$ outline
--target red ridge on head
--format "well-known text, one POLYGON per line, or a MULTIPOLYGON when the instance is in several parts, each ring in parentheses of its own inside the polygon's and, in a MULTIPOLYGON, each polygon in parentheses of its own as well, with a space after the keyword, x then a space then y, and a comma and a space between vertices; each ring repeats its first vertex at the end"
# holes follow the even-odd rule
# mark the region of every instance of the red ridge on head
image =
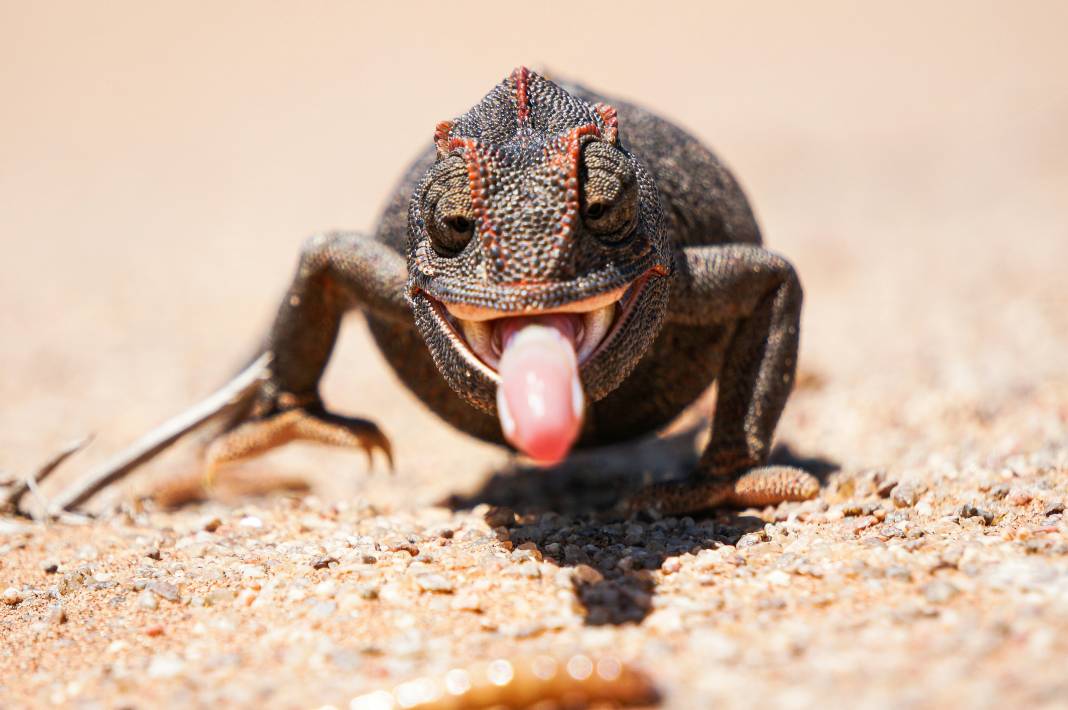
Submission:
POLYGON ((604 139, 613 144, 617 144, 618 132, 618 121, 616 109, 610 105, 602 102, 598 102, 593 106, 600 116, 606 127, 604 139))
POLYGON ((601 137, 601 131, 594 122, 572 129, 549 157, 562 168, 565 184, 565 211, 554 233, 554 248, 560 248, 571 240, 574 227, 578 219, 579 205, 579 183, 578 179, 580 155, 583 136, 590 135, 601 137))
POLYGON ((515 85, 515 89, 517 120, 519 124, 523 124, 526 120, 529 114, 529 103, 527 94, 529 79, 529 71, 526 67, 522 66, 513 71, 512 78, 515 85))
POLYGON ((434 136, 434 141, 440 158, 450 151, 449 142, 449 135, 455 122, 448 120, 440 121, 436 126, 434 136))
POLYGON ((481 150, 478 141, 472 138, 453 137, 447 141, 445 153, 462 147, 468 174, 472 202, 477 228, 483 248, 495 259, 503 263, 505 256, 501 249, 496 228, 489 218, 487 211, 489 167, 489 162, 481 150))

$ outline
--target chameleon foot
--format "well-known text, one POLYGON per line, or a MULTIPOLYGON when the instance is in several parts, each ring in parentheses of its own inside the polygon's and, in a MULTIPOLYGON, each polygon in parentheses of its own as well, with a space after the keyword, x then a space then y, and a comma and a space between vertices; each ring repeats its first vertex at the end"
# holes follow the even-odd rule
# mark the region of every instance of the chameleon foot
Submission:
POLYGON ((391 471, 393 468, 392 448, 389 440, 374 423, 363 419, 346 417, 321 410, 313 412, 302 408, 294 408, 264 418, 247 421, 222 434, 209 445, 205 453, 205 466, 204 485, 207 490, 213 486, 217 468, 225 464, 250 458, 292 441, 302 440, 342 447, 359 448, 365 451, 369 465, 373 462, 372 453, 377 449, 385 455, 391 471))
POLYGON ((628 514, 650 510, 662 515, 675 515, 725 506, 740 507, 761 507, 787 501, 808 500, 819 493, 819 484, 816 478, 800 469, 784 466, 766 466, 752 469, 736 478, 701 477, 685 481, 656 484, 644 488, 624 501, 621 512, 628 514))

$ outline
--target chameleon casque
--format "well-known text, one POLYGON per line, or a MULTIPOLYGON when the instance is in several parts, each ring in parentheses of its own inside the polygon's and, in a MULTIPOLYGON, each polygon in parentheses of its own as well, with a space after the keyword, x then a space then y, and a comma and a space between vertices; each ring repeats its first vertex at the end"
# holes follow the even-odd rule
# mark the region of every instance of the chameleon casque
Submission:
POLYGON ((442 419, 475 437, 515 447, 539 461, 558 462, 571 449, 632 439, 665 426, 715 382, 719 384, 711 440, 688 479, 644 488, 620 506, 677 513, 725 505, 762 505, 812 497, 819 490, 816 478, 796 468, 767 465, 772 437, 794 380, 803 290, 790 263, 765 249, 750 206, 734 178, 709 150, 678 127, 634 105, 607 100, 578 86, 563 86, 520 67, 459 118, 437 124, 433 146, 407 170, 372 235, 342 232, 314 236, 303 248, 298 269, 264 346, 271 357, 268 376, 245 400, 207 450, 208 470, 296 439, 390 451, 388 440, 372 422, 331 413, 322 404, 318 387, 346 310, 362 310, 374 339, 401 380, 442 419))

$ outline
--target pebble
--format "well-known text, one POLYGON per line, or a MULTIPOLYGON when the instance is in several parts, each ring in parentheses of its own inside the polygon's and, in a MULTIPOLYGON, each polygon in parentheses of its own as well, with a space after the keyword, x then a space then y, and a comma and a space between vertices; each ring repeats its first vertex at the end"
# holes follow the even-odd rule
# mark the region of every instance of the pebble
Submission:
POLYGON ((1018 488, 1012 488, 1005 497, 1006 502, 1014 506, 1025 506, 1033 500, 1033 497, 1031 493, 1024 489, 1018 488))
POLYGON ((579 564, 571 571, 570 578, 574 584, 583 584, 587 585, 596 584, 604 580, 603 576, 597 569, 585 564, 579 564))
POLYGON ((255 529, 259 529, 263 527, 263 523, 262 519, 256 516, 251 515, 243 517, 239 520, 238 525, 242 527, 255 529))
POLYGON ((146 589, 139 593, 136 599, 138 607, 147 610, 156 610, 159 605, 156 595, 150 592, 146 589))
POLYGON ((636 524, 631 524, 626 527, 624 538, 623 540, 624 544, 631 546, 637 546, 641 544, 643 540, 645 531, 642 525, 636 524))
POLYGON ((322 556, 324 557, 319 557, 312 560, 311 565, 315 570, 328 569, 332 564, 336 566, 339 562, 338 558, 331 556, 322 556))
POLYGON ((9 587, 4 590, 2 598, 4 603, 10 606, 15 606, 23 601, 23 597, 20 591, 14 587, 9 587))
POLYGON ((667 557, 661 565, 661 571, 665 574, 674 574, 678 572, 682 569, 682 563, 680 557, 667 557))
POLYGON ((148 583, 145 588, 146 591, 151 592, 155 595, 168 601, 176 602, 180 599, 179 590, 174 584, 164 581, 155 580, 148 583))
POLYGON ((890 496, 893 490, 898 485, 898 481, 893 479, 885 479, 878 483, 876 490, 877 494, 882 498, 886 498, 890 496))
POLYGON ((923 492, 922 488, 914 483, 904 482, 895 486, 890 493, 890 498, 894 505, 900 508, 914 506, 921 496, 923 492))
POLYGON ((416 577, 416 584, 424 591, 436 593, 452 593, 454 590, 454 584, 441 574, 429 573, 427 574, 421 574, 416 577))
POLYGON ((48 623, 55 625, 61 625, 66 623, 68 617, 62 604, 57 603, 50 606, 47 618, 48 623))
POLYGON ((210 517, 203 521, 200 526, 202 530, 211 533, 215 532, 222 524, 221 520, 217 517, 210 517))
POLYGON ((491 507, 485 516, 485 522, 492 528, 512 526, 516 520, 515 512, 511 509, 506 507, 491 507))
POLYGON ((45 560, 41 565, 41 569, 47 574, 54 574, 58 571, 59 565, 56 561, 50 560, 45 560))
POLYGON ((995 518, 994 514, 990 512, 972 505, 965 505, 960 508, 958 514, 961 519, 977 518, 981 519, 983 525, 991 525, 995 518))

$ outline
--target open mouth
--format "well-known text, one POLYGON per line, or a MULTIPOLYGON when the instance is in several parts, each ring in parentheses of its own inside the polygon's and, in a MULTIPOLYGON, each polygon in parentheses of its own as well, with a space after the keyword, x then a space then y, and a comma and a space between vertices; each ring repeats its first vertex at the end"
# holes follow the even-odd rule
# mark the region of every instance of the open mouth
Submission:
POLYGON ((649 271, 628 284, 594 296, 574 301, 557 307, 512 313, 486 307, 440 301, 423 292, 438 319, 447 326, 461 351, 491 378, 497 381, 500 358, 511 337, 525 325, 540 321, 549 322, 570 340, 580 367, 591 359, 609 343, 637 302, 641 293, 654 271, 649 271))

